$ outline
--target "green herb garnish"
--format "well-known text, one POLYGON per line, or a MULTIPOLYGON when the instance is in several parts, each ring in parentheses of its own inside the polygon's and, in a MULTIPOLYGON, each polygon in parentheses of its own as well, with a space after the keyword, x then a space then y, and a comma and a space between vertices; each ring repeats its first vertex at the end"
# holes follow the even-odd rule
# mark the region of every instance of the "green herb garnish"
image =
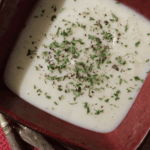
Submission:
POLYGON ((118 17, 114 14, 112 12, 112 17, 116 19, 117 21, 118 19, 118 17))
POLYGON ((104 101, 108 103, 109 101, 109 99, 107 99, 104 101))
POLYGON ((131 97, 129 98, 128 99, 128 100, 132 100, 134 98, 131 97))
POLYGON ((136 76, 133 78, 137 81, 139 81, 141 79, 137 76, 136 76))
POLYGON ((99 113, 104 112, 104 110, 97 110, 93 109, 96 111, 95 114, 96 115, 101 114, 99 113))
POLYGON ((53 103, 56 105, 58 105, 58 103, 56 102, 53 103))
POLYGON ((92 17, 90 17, 89 20, 96 20, 92 17))
POLYGON ((135 42, 135 47, 138 47, 140 43, 140 42, 139 40, 136 44, 135 42))
POLYGON ((126 61, 122 61, 122 59, 119 55, 119 57, 116 57, 116 61, 117 60, 119 64, 124 65, 126 64, 126 61))
POLYGON ((51 99, 51 96, 47 95, 46 96, 47 99, 51 99))
POLYGON ((84 107, 85 108, 87 109, 87 114, 90 113, 90 109, 87 102, 85 102, 84 107))
POLYGON ((56 35, 59 36, 59 32, 61 29, 62 28, 58 27, 56 35))
POLYGON ((59 100, 62 100, 63 96, 62 94, 59 98, 59 100))
POLYGON ((35 65, 36 70, 38 70, 40 69, 36 66, 35 65))
POLYGON ((62 8, 60 11, 60 14, 64 9, 66 8, 62 8))
POLYGON ((117 0, 116 4, 120 4, 119 0, 118 2, 117 0))
POLYGON ((128 25, 126 25, 125 27, 125 31, 126 33, 128 29, 128 25))

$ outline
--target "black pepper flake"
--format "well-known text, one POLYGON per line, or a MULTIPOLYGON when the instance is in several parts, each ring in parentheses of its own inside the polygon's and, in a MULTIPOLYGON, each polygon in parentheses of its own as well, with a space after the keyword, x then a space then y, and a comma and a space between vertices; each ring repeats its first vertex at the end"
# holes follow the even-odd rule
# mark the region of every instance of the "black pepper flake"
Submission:
POLYGON ((57 10, 56 6, 55 5, 54 12, 58 11, 57 10))
POLYGON ((72 75, 70 76, 73 77, 76 75, 74 74, 72 75))
POLYGON ((72 57, 76 59, 78 57, 75 55, 72 57))
POLYGON ((108 21, 104 21, 105 25, 108 25, 109 22, 108 21))
POLYGON ((44 11, 46 10, 42 10, 42 13, 46 12, 44 11))
POLYGON ((118 71, 119 71, 119 69, 117 65, 113 65, 112 68, 118 71))

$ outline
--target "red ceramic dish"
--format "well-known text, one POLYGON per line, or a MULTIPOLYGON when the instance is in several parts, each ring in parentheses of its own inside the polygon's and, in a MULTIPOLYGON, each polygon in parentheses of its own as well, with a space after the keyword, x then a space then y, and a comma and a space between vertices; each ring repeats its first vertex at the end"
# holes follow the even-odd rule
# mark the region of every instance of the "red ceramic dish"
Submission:
MULTIPOLYGON (((105 134, 98 133, 86 130, 61 120, 52 116, 29 104, 21 99, 9 90, 5 85, 3 81, 3 72, 8 57, 14 45, 21 30, 24 26, 24 23, 37 0, 0 0, 0 63, 0 111, 5 114, 17 121, 25 125, 46 135, 56 139, 61 142, 76 149, 100 150, 134 150, 139 144, 146 134, 149 129, 150 125, 150 109, 149 111, 150 103, 150 73, 147 77, 146 81, 143 86, 136 100, 128 114, 118 128, 112 132, 105 134)), ((150 20, 150 10, 149 12, 150 5, 150 1, 146 0, 136 0, 132 1, 128 0, 119 0, 123 3, 134 9, 143 15, 150 20)))

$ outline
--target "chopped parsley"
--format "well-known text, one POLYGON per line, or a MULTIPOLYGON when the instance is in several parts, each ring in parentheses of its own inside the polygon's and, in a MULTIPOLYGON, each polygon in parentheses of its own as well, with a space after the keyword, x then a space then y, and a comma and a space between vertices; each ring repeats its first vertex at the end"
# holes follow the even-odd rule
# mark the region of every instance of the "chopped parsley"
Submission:
POLYGON ((89 20, 96 20, 92 17, 90 17, 89 20))
POLYGON ((139 81, 141 79, 137 76, 136 76, 133 78, 137 81, 139 81))
POLYGON ((53 103, 56 105, 58 105, 58 103, 56 102, 53 103))
POLYGON ((135 42, 135 47, 138 47, 140 43, 140 42, 139 40, 136 44, 135 42))
POLYGON ((112 12, 112 17, 116 19, 117 21, 118 19, 118 17, 114 14, 112 12))
POLYGON ((108 103, 109 101, 109 99, 107 99, 104 101, 108 103))
POLYGON ((117 60, 119 64, 124 65, 126 64, 126 61, 122 61, 122 59, 119 55, 119 57, 116 57, 116 61, 117 60))
POLYGON ((114 93, 115 99, 116 101, 120 99, 119 96, 119 94, 122 92, 119 90, 117 91, 116 91, 115 95, 114 93))
POLYGON ((67 84, 74 85, 74 83, 72 82, 70 82, 67 84))
POLYGON ((80 25, 76 20, 78 27, 80 27, 80 25))
POLYGON ((131 97, 129 98, 128 99, 128 100, 132 100, 134 98, 131 97))
POLYGON ((36 65, 35 67, 38 72, 39 69, 36 65))
POLYGON ((82 25, 81 23, 81 28, 85 29, 86 27, 86 25, 82 25))
POLYGON ((87 102, 85 102, 84 107, 85 108, 87 109, 87 114, 90 113, 90 109, 87 102))
POLYGON ((131 91, 131 90, 127 88, 127 92, 130 93, 131 91))
POLYGON ((62 94, 61 96, 57 99, 62 100, 63 96, 62 94))
POLYGON ((120 79, 119 82, 120 86, 122 83, 122 79, 120 79))
POLYGON ((107 64, 111 64, 111 61, 107 61, 107 64))
POLYGON ((59 32, 61 29, 62 28, 58 27, 56 35, 59 36, 59 32))
POLYGON ((113 75, 111 75, 109 76, 113 78, 113 75))
POLYGON ((112 22, 116 21, 114 19, 110 19, 111 23, 112 22))
POLYGON ((68 104, 73 105, 77 104, 77 102, 75 103, 70 103, 68 104))
POLYGON ((66 9, 64 8, 63 7, 60 11, 60 13, 64 10, 66 9))
POLYGON ((117 0, 116 4, 120 4, 119 0, 118 2, 117 0))
POLYGON ((46 96, 47 99, 51 99, 51 96, 47 95, 46 96))
POLYGON ((128 25, 126 25, 125 27, 125 31, 126 33, 128 29, 128 25))
POLYGON ((58 88, 59 91, 63 91, 63 89, 62 88, 58 88))
POLYGON ((114 30, 117 32, 120 30, 116 29, 114 30))
POLYGON ((102 112, 104 112, 104 110, 97 110, 93 109, 95 110, 95 115, 98 115, 102 112))

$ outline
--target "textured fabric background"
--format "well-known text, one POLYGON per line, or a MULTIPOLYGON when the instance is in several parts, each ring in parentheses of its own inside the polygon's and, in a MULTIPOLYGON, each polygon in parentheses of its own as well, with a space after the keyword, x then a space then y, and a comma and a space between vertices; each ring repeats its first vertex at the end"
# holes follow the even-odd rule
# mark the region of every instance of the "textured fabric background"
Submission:
POLYGON ((0 125, 0 150, 11 150, 11 149, 8 142, 7 143, 7 139, 6 139, 1 127, 0 125))

